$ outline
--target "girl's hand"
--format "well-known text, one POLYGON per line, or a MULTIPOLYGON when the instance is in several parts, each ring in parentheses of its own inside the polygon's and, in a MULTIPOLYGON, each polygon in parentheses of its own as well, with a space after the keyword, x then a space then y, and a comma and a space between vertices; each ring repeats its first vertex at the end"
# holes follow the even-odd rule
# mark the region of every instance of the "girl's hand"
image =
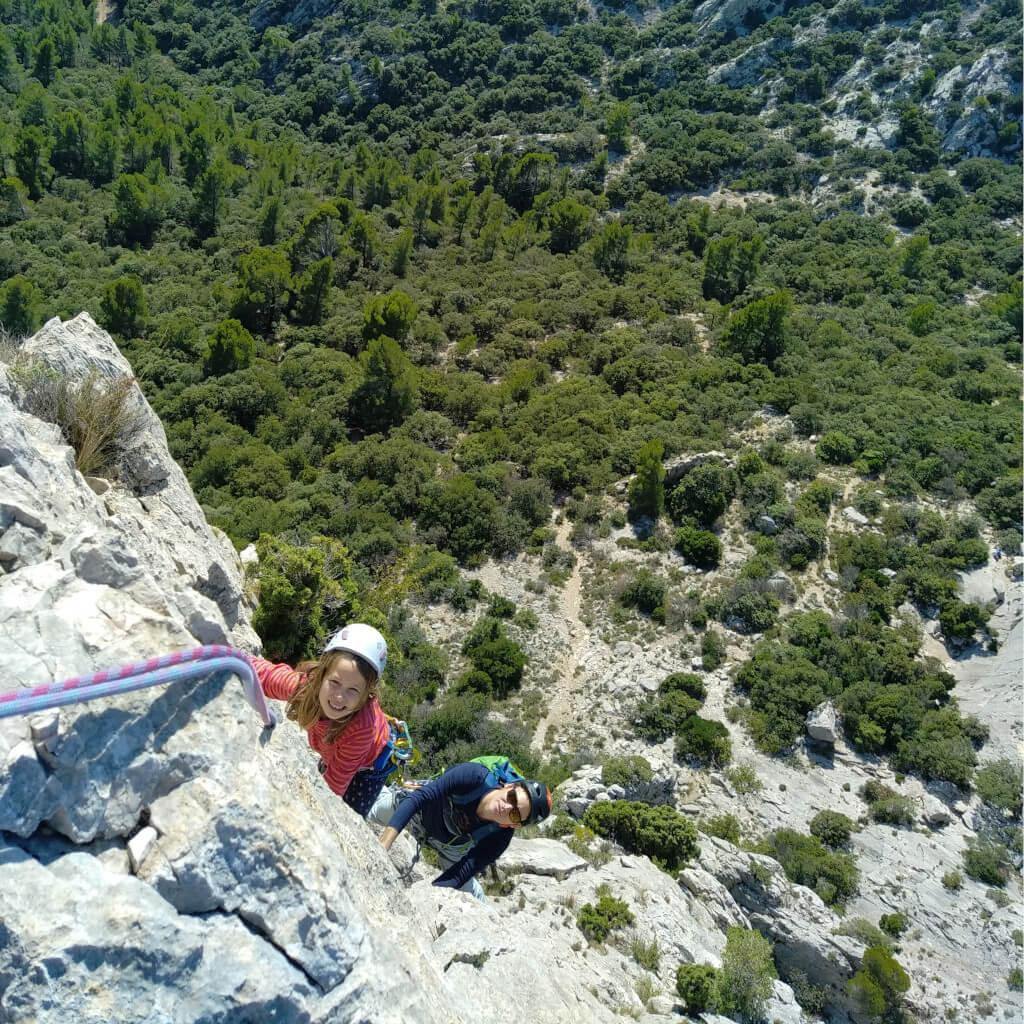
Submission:
POLYGON ((385 850, 389 850, 398 834, 397 830, 389 826, 384 829, 384 830, 380 837, 380 841, 385 850))

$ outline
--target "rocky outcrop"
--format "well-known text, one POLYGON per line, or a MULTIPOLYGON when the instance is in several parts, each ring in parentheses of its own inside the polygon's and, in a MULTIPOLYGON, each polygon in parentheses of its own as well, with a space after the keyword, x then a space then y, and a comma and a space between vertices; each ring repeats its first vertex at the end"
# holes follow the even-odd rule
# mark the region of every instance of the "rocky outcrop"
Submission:
MULTIPOLYGON (((716 962, 725 940, 717 920, 744 920, 720 891, 714 913, 643 857, 619 857, 597 869, 555 839, 518 840, 502 862, 497 888, 488 904, 430 884, 434 874, 406 835, 385 855, 374 831, 323 785, 303 734, 288 721, 268 731, 242 699, 238 682, 222 673, 0 722, 0 1014, 4 1019, 103 1022, 267 1020, 399 1022, 609 1022, 629 1011, 653 1024, 675 1020, 674 970, 681 960, 716 962), (603 883, 628 902, 636 916, 636 928, 600 950, 583 940, 573 908, 592 900, 603 883), (658 945, 663 957, 652 972, 628 952, 633 938, 658 945), (508 996, 513 990, 531 992, 530 1006, 508 996)), ((21 412, 16 381, 0 367, 0 505, 8 553, 0 583, 0 620, 11 683, 38 684, 197 644, 208 635, 255 649, 235 553, 205 523, 152 418, 119 479, 88 485, 55 427, 21 412), (218 579, 217 600, 203 589, 218 579)), ((110 340, 85 316, 49 324, 28 346, 72 379, 129 372, 110 340)), ((797 1021, 800 1011, 786 985, 778 985, 771 1011, 783 1021, 797 1021)), ((652 787, 650 797, 671 798, 670 776, 652 787)))
POLYGON ((676 785, 674 777, 668 773, 655 773, 650 780, 637 780, 624 786, 618 785, 606 786, 602 781, 602 769, 600 765, 586 765, 575 771, 570 779, 558 787, 559 803, 574 817, 581 818, 591 804, 598 801, 622 799, 653 804, 674 804, 676 785))

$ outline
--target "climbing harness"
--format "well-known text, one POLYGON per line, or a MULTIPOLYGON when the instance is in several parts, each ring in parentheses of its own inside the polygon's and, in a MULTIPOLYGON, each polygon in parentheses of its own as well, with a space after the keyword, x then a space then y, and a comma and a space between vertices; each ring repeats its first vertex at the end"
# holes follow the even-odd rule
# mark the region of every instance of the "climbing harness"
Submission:
POLYGON ((177 652, 150 659, 144 662, 107 669, 94 675, 71 678, 58 683, 0 693, 0 718, 35 712, 49 708, 73 704, 162 684, 198 678, 226 671, 241 679, 245 700, 257 711, 265 726, 273 727, 278 721, 267 702, 251 664, 243 651, 220 645, 208 645, 188 651, 177 652))

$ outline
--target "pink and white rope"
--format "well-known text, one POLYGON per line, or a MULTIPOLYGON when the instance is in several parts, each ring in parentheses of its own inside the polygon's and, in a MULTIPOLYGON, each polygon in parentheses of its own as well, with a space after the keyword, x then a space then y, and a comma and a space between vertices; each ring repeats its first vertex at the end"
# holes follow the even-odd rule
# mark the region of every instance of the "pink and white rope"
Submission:
POLYGON ((0 693, 0 718, 29 713, 54 707, 80 703, 98 698, 182 680, 197 678, 221 671, 229 671, 241 679, 245 699, 259 714, 265 726, 276 725, 276 717, 268 705, 250 662, 243 651, 220 645, 209 645, 187 651, 176 652, 133 664, 108 669, 89 676, 81 676, 51 684, 0 693))

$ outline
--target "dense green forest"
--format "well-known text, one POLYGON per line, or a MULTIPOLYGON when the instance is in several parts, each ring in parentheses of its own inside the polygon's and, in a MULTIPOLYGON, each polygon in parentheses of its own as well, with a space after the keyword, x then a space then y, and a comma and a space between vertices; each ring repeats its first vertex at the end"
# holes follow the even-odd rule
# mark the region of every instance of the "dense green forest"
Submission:
MULTIPOLYGON (((970 111, 992 127, 992 157, 968 158, 941 142, 965 109, 955 96, 933 112, 927 101, 938 80, 998 46, 1020 68, 1019 4, 998 0, 964 33, 956 0, 786 4, 780 17, 727 32, 701 30, 692 3, 582 6, 566 0, 310 5, 130 0, 102 25, 92 4, 0 0, 0 320, 12 335, 31 333, 45 317, 91 311, 127 354, 208 517, 240 546, 260 538, 266 569, 260 625, 272 655, 293 657, 313 648, 334 613, 379 608, 399 646, 391 706, 415 718, 421 743, 440 761, 477 739, 487 701, 512 693, 523 673, 522 652, 505 634, 500 606, 483 618, 463 650, 474 667, 444 691, 446 664, 399 607, 412 592, 465 605, 481 596, 458 569, 527 548, 555 570, 565 558, 548 527, 553 505, 574 519, 579 544, 602 525, 601 495, 634 473, 629 512, 671 523, 636 542, 676 550, 694 565, 716 566, 722 513, 739 508, 758 550, 735 581, 687 607, 690 630, 717 619, 745 632, 769 632, 736 680, 750 695, 749 726, 767 747, 785 748, 822 695, 839 695, 863 750, 892 752, 903 769, 968 784, 980 735, 954 712, 948 675, 915 663, 916 641, 889 625, 901 600, 942 609, 946 636, 971 638, 986 615, 956 599, 955 572, 988 558, 975 518, 937 515, 930 506, 970 498, 1008 549, 1020 543, 1020 88, 975 97, 970 111), (829 466, 864 476, 855 500, 884 521, 878 533, 834 542, 830 557, 844 577, 844 629, 806 618, 778 621, 780 602, 762 584, 780 566, 799 577, 830 549, 825 523, 837 493, 829 466), (853 143, 829 130, 835 84, 862 61, 853 143), (735 436, 768 406, 791 417, 792 430, 745 451, 735 436), (715 450, 727 454, 660 492, 660 465, 677 454, 715 450), (748 56, 760 52, 754 79, 717 71, 748 56), (889 146, 868 145, 869 133, 889 117, 896 126, 889 146), (902 45, 915 54, 909 78, 892 59, 902 45), (313 579, 297 618, 296 576, 313 579), (782 526, 774 537, 754 530, 766 513, 782 526), (728 187, 736 201, 711 205, 707 192, 728 187)), ((636 613, 665 621, 665 584, 648 574, 632 590, 636 613)))

